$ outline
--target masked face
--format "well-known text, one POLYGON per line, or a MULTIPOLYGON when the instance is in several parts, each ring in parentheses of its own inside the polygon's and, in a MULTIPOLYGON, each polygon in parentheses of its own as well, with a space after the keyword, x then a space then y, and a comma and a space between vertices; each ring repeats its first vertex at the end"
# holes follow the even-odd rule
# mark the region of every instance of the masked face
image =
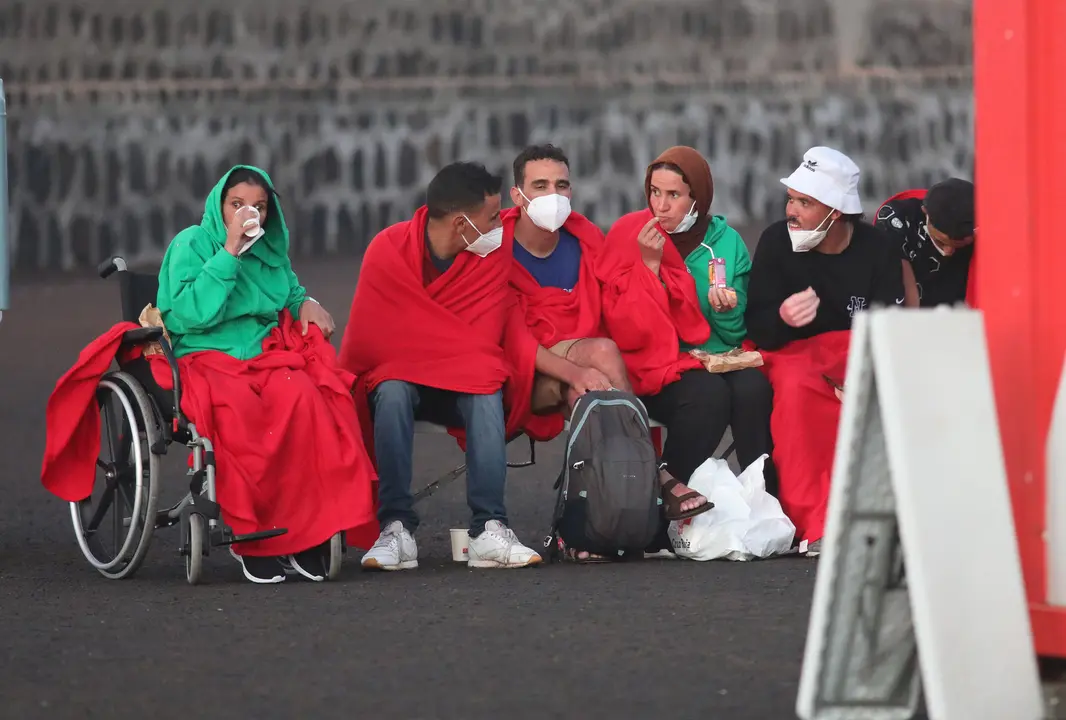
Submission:
POLYGON ((835 221, 832 217, 835 210, 809 196, 790 189, 787 191, 786 214, 788 229, 794 252, 808 252, 822 242, 835 221))
POLYGON ((563 195, 557 194, 541 195, 530 201, 520 189, 519 193, 528 203, 525 210, 531 221, 538 227, 549 232, 554 232, 561 228, 571 213, 570 199, 563 195))
POLYGON ((672 234, 684 233, 693 227, 698 217, 695 200, 692 205, 689 211, 678 223, 674 229, 667 231, 672 234))
POLYGON ((571 212, 571 187, 568 163, 555 159, 545 158, 525 162, 520 175, 521 185, 517 185, 511 189, 511 200, 517 206, 522 208, 525 214, 536 227, 553 233, 563 226, 571 212))
POLYGON ((923 209, 926 219, 926 232, 933 246, 939 254, 945 257, 950 257, 958 250, 960 250, 972 244, 974 240, 973 236, 961 239, 953 239, 933 225, 929 220, 928 212, 923 209))
POLYGON ((661 227, 671 234, 683 233, 692 228, 698 219, 695 200, 689 186, 681 175, 671 169, 661 168, 652 172, 649 184, 649 207, 660 222, 661 227))
POLYGON ((830 212, 815 229, 809 230, 804 230, 793 227, 790 222, 788 230, 792 246, 794 252, 807 252, 818 246, 824 239, 835 221, 831 219, 833 211, 830 212), (830 221, 824 228, 821 227, 828 221, 830 221))
POLYGON ((472 241, 468 238, 466 234, 461 235, 466 245, 466 250, 475 254, 481 257, 485 257, 500 247, 502 243, 503 231, 502 225, 484 233, 480 232, 471 220, 464 213, 463 217, 477 233, 477 238, 472 241))

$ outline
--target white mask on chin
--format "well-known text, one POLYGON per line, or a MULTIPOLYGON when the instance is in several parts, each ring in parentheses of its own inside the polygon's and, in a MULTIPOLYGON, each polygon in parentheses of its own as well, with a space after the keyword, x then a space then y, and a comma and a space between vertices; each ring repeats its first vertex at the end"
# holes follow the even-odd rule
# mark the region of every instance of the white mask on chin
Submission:
POLYGON ((471 252, 480 257, 484 257, 499 248, 502 244, 503 230, 502 226, 494 229, 486 233, 481 233, 465 214, 463 216, 467 221, 479 234, 478 238, 474 242, 469 242, 463 234, 463 239, 467 246, 465 250, 471 252))
POLYGON ((788 230, 792 246, 794 252, 808 252, 822 242, 835 221, 830 221, 829 225, 824 229, 820 229, 822 224, 832 216, 833 211, 832 209, 815 230, 804 230, 794 229, 789 225, 788 230))
POLYGON ((530 219, 537 227, 549 232, 555 232, 564 225, 572 210, 569 198, 558 194, 539 196, 531 201, 519 190, 520 195, 529 203, 525 210, 530 219))
POLYGON ((949 257, 953 255, 955 251, 955 248, 949 247, 944 247, 940 245, 937 241, 930 237, 930 241, 933 246, 939 254, 945 257, 949 257))
POLYGON ((673 234, 684 233, 693 227, 698 218, 695 201, 694 201, 688 213, 682 218, 674 229, 669 231, 669 234, 673 234))

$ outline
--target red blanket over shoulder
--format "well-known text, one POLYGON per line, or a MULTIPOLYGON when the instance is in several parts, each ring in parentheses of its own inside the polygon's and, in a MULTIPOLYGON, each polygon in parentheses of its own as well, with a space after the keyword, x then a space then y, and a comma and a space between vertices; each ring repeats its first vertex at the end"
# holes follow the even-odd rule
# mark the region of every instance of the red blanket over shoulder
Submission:
MULTIPOLYGON (((374 453, 368 394, 383 381, 398 380, 462 393, 489 394, 504 388, 508 436, 522 430, 530 417, 531 389, 537 346, 517 311, 516 298, 508 283, 514 253, 509 242, 483 258, 461 251, 447 271, 427 287, 423 285, 422 274, 427 209, 422 206, 411 220, 387 228, 372 240, 364 257, 341 349, 340 364, 359 378, 354 392, 368 452, 374 453)), ((462 432, 452 431, 462 442, 462 432)))
MULTIPOLYGON (((596 263, 603 247, 604 239, 603 233, 596 225, 580 214, 572 212, 562 228, 578 239, 581 247, 581 264, 577 285, 569 292, 555 287, 542 287, 518 261, 514 260, 510 278, 511 287, 515 290, 520 311, 531 334, 539 345, 548 348, 564 340, 606 336, 602 323, 602 306, 600 286, 595 274, 596 263)), ((562 416, 531 417, 528 426, 532 434, 552 437, 562 430, 562 416)), ((521 212, 517 207, 504 212, 502 217, 506 244, 514 239, 514 229, 521 212)), ((531 376, 529 392, 533 391, 531 376)))
MULTIPOLYGON (((246 362, 218 352, 193 353, 178 360, 182 387, 182 411, 214 445, 217 474, 217 494, 225 522, 239 535, 284 526, 290 532, 279 537, 233 546, 236 551, 250 555, 286 555, 320 544, 338 531, 355 528, 354 544, 369 548, 377 534, 370 489, 376 477, 365 452, 350 390, 354 377, 336 367, 335 352, 314 325, 305 337, 287 312, 281 313, 281 324, 264 340, 262 354, 246 362)), ((69 502, 86 497, 92 490, 100 438, 99 416, 95 401, 95 386, 114 358, 124 331, 137 326, 124 322, 89 345, 73 368, 59 380, 47 407, 47 439, 42 481, 47 489, 69 502)), ((171 389, 171 374, 163 356, 149 357, 155 379, 164 389, 171 389)))
POLYGON ((796 539, 814 541, 823 536, 839 420, 842 406, 833 389, 823 378, 823 373, 842 386, 845 381, 850 331, 835 331, 792 342, 777 351, 760 350, 764 359, 763 369, 772 384, 774 396, 771 429, 774 440, 774 460, 780 479, 780 500, 784 511, 796 526, 796 539))
POLYGON ((682 372, 703 367, 701 363, 686 352, 680 351, 680 341, 698 346, 710 337, 710 328, 699 307, 695 284, 677 250, 669 240, 665 244, 658 279, 643 263, 636 237, 652 216, 650 209, 624 215, 610 228, 596 271, 603 288, 603 320, 608 333, 622 352, 635 393, 639 395, 656 394, 665 386, 679 379, 682 372))

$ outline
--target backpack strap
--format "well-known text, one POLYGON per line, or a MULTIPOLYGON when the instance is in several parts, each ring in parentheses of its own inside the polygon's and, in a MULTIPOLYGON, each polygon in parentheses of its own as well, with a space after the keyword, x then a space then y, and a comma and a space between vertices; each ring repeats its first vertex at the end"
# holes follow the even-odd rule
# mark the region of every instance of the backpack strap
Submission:
POLYGON ((565 507, 565 502, 563 494, 566 469, 565 463, 553 487, 557 490, 557 497, 552 521, 548 535, 544 538, 543 545, 549 564, 557 561, 560 556, 558 531, 565 507))

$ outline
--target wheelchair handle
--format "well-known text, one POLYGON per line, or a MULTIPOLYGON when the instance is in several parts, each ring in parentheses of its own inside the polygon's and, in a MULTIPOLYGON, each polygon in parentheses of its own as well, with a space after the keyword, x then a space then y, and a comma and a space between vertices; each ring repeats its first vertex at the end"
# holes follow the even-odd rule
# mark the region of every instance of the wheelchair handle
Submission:
POLYGON ((98 265, 98 272, 101 278, 105 279, 116 272, 126 272, 128 268, 124 259, 119 256, 113 256, 98 265))

